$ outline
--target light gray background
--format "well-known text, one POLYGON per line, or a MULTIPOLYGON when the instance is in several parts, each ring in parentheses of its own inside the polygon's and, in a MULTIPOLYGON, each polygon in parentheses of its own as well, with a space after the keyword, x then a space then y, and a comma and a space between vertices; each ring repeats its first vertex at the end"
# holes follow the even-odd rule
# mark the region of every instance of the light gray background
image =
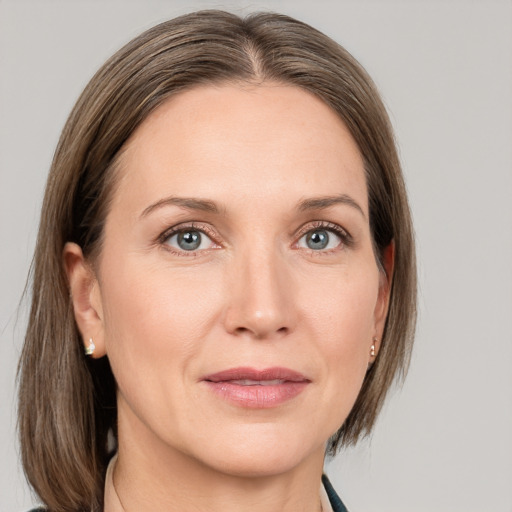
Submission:
POLYGON ((197 8, 218 7, 241 13, 256 10, 276 10, 295 16, 319 28, 347 47, 375 78, 389 108, 399 142, 416 225, 420 276, 420 314, 416 347, 407 383, 387 404, 371 441, 343 453, 326 470, 352 512, 512 512, 512 33, 512 3, 508 1, 290 1, 222 2, 194 1, 0 1, 0 334, 0 511, 24 511, 33 503, 18 464, 14 427, 15 368, 21 345, 26 308, 22 308, 16 323, 17 307, 32 253, 45 178, 61 128, 77 96, 92 74, 112 52, 144 29, 160 21, 197 8))

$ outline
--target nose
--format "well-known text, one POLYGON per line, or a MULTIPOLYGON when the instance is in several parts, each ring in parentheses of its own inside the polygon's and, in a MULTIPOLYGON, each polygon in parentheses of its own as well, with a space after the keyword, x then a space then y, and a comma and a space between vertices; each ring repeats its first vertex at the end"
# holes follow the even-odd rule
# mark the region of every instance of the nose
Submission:
POLYGON ((225 314, 225 327, 228 332, 233 335, 255 339, 277 339, 287 335, 295 329, 297 318, 297 314, 294 299, 294 290, 293 275, 289 265, 282 256, 268 249, 255 252, 247 253, 234 263, 234 267, 230 270, 228 303, 225 314))

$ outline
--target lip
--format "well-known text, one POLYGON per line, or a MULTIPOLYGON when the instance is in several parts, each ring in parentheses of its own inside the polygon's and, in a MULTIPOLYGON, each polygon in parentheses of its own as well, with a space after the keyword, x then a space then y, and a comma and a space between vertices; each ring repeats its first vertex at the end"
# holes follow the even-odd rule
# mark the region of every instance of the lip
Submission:
POLYGON ((290 369, 281 367, 273 367, 260 370, 248 367, 238 367, 229 369, 206 376, 201 379, 211 391, 221 398, 233 404, 241 407, 261 409, 276 407, 296 397, 305 390, 311 381, 300 373, 290 369))

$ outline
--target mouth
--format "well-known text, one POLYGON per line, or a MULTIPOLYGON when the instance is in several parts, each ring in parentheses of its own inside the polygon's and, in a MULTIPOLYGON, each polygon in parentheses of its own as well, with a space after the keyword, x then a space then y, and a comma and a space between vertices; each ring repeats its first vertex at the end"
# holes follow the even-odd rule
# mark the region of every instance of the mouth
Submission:
POLYGON ((260 370, 249 368, 233 368, 206 376, 202 380, 215 395, 237 406, 249 408, 267 408, 276 407, 296 397, 305 390, 311 381, 300 373, 286 368, 276 367, 260 370))

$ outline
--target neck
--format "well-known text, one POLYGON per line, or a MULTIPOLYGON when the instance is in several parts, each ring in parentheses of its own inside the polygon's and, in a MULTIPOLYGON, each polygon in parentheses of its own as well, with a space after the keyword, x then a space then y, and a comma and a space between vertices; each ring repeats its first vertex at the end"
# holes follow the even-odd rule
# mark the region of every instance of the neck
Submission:
MULTIPOLYGON (((323 448, 313 453, 294 467, 282 472, 251 475, 232 474, 219 468, 212 468, 193 457, 166 446, 155 447, 123 438, 124 431, 119 429, 119 450, 113 473, 113 482, 116 493, 123 508, 120 512, 142 512, 158 510, 165 510, 169 512, 192 512, 208 510, 210 512, 240 512, 245 510, 253 512, 317 512, 321 510, 320 498, 321 478, 323 466, 323 448)), ((111 512, 108 502, 104 512, 111 512)))

